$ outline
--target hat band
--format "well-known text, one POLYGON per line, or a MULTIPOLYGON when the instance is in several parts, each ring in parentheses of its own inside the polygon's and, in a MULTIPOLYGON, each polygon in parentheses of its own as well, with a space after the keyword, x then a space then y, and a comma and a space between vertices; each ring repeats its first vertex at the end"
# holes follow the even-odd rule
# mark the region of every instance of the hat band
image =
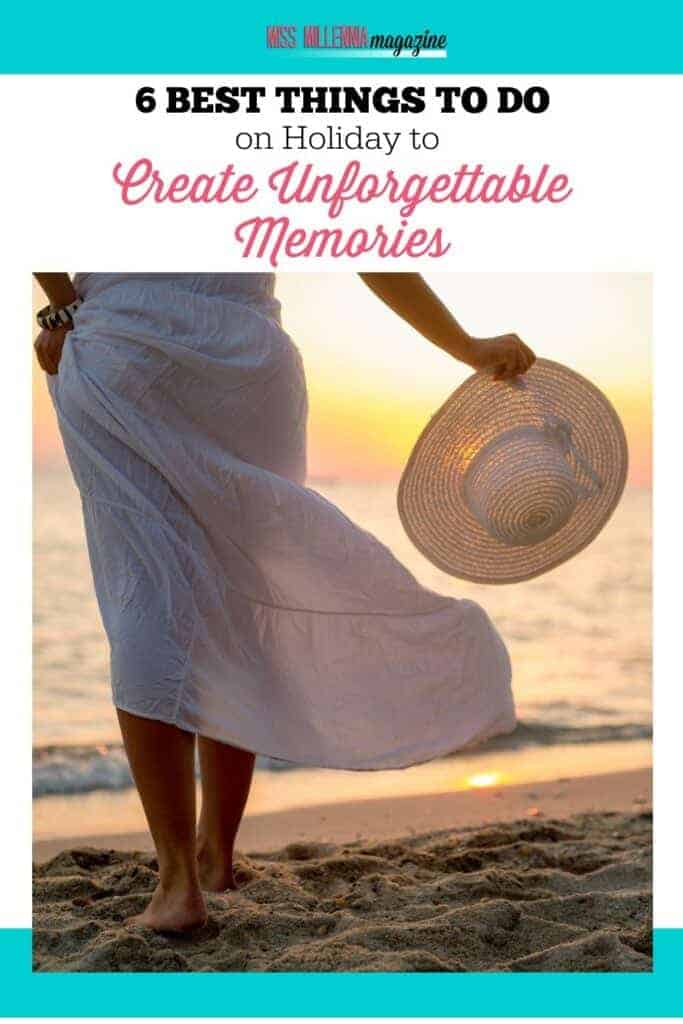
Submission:
POLYGON ((574 463, 572 469, 576 480, 577 492, 578 497, 583 499, 597 495, 603 489, 603 480, 595 470, 589 461, 573 444, 571 424, 565 419, 550 414, 545 417, 541 429, 546 436, 557 444, 564 456, 574 463))
POLYGON ((573 446, 571 425, 567 420, 548 415, 539 426, 530 424, 505 431, 480 450, 470 464, 462 480, 464 498, 469 511, 488 533, 506 546, 530 546, 549 539, 571 519, 578 501, 594 496, 603 488, 601 479, 588 460, 573 446))

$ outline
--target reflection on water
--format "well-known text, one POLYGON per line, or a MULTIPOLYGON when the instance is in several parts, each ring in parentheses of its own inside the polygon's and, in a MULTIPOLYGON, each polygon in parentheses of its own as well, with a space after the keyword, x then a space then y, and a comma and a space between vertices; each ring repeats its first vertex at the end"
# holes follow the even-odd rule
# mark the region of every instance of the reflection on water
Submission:
POLYGON ((479 772, 465 778, 465 783, 468 788, 484 788, 504 784, 506 780, 504 775, 500 772, 488 771, 490 772, 479 772))
MULTIPOLYGON (((474 752, 402 770, 370 772, 355 772, 308 769, 286 772, 256 772, 246 816, 340 802, 473 790, 485 793, 495 800, 504 795, 507 786, 558 779, 558 792, 562 790, 561 779, 642 768, 650 765, 651 743, 640 741, 532 748, 479 754, 474 752), (475 785, 476 779, 493 781, 475 785)), ((97 791, 75 796, 51 796, 34 800, 34 839, 144 831, 145 827, 141 806, 134 789, 120 792, 97 791)))

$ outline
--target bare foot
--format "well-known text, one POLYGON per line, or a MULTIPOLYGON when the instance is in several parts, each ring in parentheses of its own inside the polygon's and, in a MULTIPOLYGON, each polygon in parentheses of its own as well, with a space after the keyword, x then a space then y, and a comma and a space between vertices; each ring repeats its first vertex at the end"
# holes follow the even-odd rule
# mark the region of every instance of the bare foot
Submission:
POLYGON ((206 904, 200 891, 193 892, 184 887, 167 891, 159 884, 153 894, 150 903, 142 913, 128 918, 124 923, 129 926, 147 928, 161 932, 186 932, 205 925, 207 918, 206 904))
POLYGON ((198 851, 198 870, 201 889, 210 892, 219 893, 237 889, 232 866, 232 857, 227 860, 223 857, 211 853, 205 846, 198 851))

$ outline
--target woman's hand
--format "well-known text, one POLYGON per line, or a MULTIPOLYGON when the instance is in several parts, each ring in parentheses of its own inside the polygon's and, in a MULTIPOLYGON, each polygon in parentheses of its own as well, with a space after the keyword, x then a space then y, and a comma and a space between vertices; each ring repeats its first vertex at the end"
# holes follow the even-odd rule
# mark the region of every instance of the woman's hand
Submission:
POLYGON ((533 364, 536 358, 534 352, 515 334, 507 334, 490 338, 470 338, 470 350, 464 360, 476 370, 493 370, 493 380, 508 380, 527 371, 533 364))
POLYGON ((43 329, 37 337, 34 343, 34 348, 39 364, 44 371, 51 375, 57 374, 63 347, 68 331, 72 329, 72 323, 58 328, 50 330, 43 329))

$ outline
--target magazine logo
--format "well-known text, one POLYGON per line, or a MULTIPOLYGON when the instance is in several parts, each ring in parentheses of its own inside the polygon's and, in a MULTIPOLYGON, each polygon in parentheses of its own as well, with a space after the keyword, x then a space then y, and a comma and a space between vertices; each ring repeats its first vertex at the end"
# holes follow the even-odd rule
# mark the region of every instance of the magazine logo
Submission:
POLYGON ((367 27, 362 25, 334 25, 271 25, 266 27, 266 48, 288 51, 305 50, 312 55, 324 53, 328 56, 363 57, 412 57, 447 57, 447 36, 427 29, 418 33, 371 33, 367 27))

